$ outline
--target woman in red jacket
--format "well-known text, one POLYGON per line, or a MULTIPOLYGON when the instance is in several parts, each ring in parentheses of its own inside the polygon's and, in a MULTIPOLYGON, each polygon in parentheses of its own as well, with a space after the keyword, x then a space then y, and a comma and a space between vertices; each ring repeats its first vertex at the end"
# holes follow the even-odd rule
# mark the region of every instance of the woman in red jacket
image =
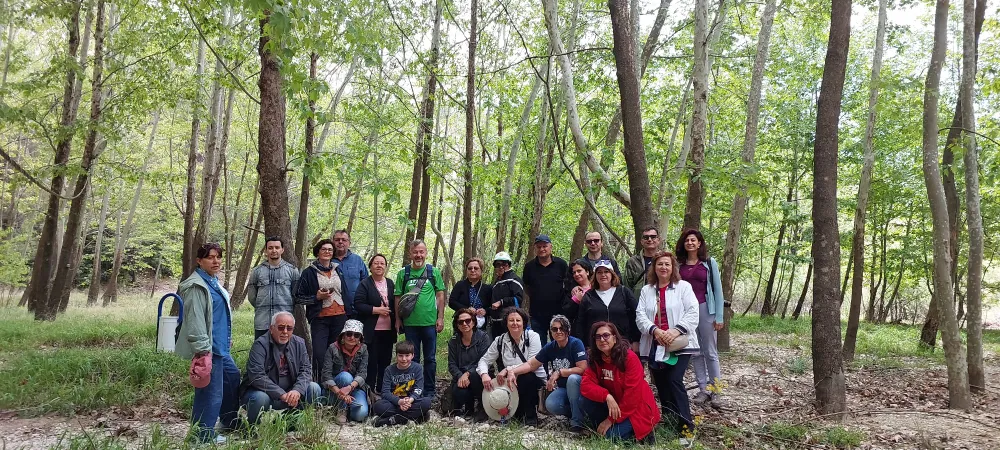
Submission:
POLYGON ((581 409, 588 424, 596 429, 599 434, 610 439, 635 440, 644 443, 655 443, 653 430, 660 416, 651 388, 645 380, 643 367, 638 357, 631 349, 628 342, 623 339, 615 325, 608 322, 597 322, 592 326, 589 336, 589 354, 588 369, 584 372, 581 384, 581 409))

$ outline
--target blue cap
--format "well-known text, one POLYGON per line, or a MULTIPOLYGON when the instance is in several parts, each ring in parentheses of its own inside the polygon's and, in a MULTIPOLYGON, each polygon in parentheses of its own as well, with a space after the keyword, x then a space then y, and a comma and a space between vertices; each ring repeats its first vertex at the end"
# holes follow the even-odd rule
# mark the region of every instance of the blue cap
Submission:
POLYGON ((535 238, 534 242, 536 243, 543 242, 547 243, 551 243, 549 236, 544 234, 540 234, 535 238))

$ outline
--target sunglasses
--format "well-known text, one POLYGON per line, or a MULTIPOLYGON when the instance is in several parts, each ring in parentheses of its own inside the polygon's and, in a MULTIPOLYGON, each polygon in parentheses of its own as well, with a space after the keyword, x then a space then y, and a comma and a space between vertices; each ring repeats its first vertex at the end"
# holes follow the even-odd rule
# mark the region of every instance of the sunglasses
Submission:
POLYGON ((344 336, 351 338, 359 339, 362 337, 362 333, 354 332, 346 332, 345 331, 344 336))
POLYGON ((600 341, 608 341, 613 337, 613 333, 602 333, 600 334, 596 334, 595 337, 600 341))
POLYGON ((561 333, 565 331, 564 328, 560 327, 551 327, 550 330, 550 332, 555 333, 561 333))
POLYGON ((600 243, 601 241, 601 239, 589 239, 585 241, 588 244, 593 244, 600 243))
POLYGON ((473 319, 469 318, 471 319, 460 319, 456 322, 460 325, 468 325, 473 323, 473 319))
POLYGON ((658 235, 643 235, 642 238, 644 240, 654 240, 658 238, 658 235))
POLYGON ((294 326, 290 325, 276 325, 275 328, 279 331, 287 332, 291 332, 294 330, 294 326))

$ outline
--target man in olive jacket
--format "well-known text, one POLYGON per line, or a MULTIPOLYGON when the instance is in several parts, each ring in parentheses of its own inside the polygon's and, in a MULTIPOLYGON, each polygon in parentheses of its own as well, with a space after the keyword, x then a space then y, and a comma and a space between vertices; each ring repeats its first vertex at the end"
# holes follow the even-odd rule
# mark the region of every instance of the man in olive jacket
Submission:
POLYGON ((249 424, 257 424, 261 412, 268 409, 283 410, 291 408, 300 409, 319 398, 321 389, 318 383, 312 381, 312 364, 303 338, 293 335, 295 324, 294 316, 288 312, 279 312, 272 316, 269 332, 255 340, 250 350, 245 373, 241 386, 241 403, 246 406, 249 424))

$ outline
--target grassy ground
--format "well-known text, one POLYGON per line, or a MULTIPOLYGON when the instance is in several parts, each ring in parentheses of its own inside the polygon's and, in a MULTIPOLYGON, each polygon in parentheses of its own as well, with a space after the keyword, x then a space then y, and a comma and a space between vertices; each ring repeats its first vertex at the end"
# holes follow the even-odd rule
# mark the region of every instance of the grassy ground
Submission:
MULTIPOLYGON (((186 378, 187 363, 171 354, 154 352, 156 300, 143 295, 125 295, 111 308, 86 308, 82 297, 74 296, 68 312, 53 322, 36 323, 25 309, 0 308, 0 407, 0 424, 5 419, 42 422, 47 418, 87 418, 89 425, 59 432, 45 448, 177 448, 185 430, 192 394, 186 378), (107 429, 91 426, 108 413, 135 420, 139 425, 127 430, 105 425, 107 429)), ((261 427, 257 436, 243 440, 232 448, 325 447, 392 449, 438 448, 475 442, 475 448, 615 448, 614 444, 599 439, 571 440, 553 430, 490 427, 488 434, 475 427, 440 421, 388 431, 365 427, 331 429, 328 411, 309 411, 298 420, 298 431, 287 437, 280 422, 261 427)), ((811 379, 810 324, 807 318, 796 321, 749 317, 733 319, 734 352, 724 357, 724 369, 737 366, 760 367, 794 378, 811 379)), ((819 422, 801 422, 785 419, 741 424, 708 420, 699 428, 705 442, 718 447, 786 446, 790 443, 809 443, 840 448, 854 448, 868 438, 862 430, 819 422)), ((856 359, 849 369, 858 373, 901 368, 939 368, 944 355, 918 347, 919 327, 861 324, 856 359)), ((252 309, 248 307, 234 313, 234 357, 242 369, 252 338, 252 309)), ((451 310, 447 311, 445 330, 438 338, 438 375, 447 377, 447 342, 451 334, 451 310)), ((1000 355, 1000 331, 991 330, 983 337, 988 356, 1000 355)), ((669 447, 677 439, 659 427, 658 440, 669 447)), ((744 382, 733 375, 734 391, 744 382)))

